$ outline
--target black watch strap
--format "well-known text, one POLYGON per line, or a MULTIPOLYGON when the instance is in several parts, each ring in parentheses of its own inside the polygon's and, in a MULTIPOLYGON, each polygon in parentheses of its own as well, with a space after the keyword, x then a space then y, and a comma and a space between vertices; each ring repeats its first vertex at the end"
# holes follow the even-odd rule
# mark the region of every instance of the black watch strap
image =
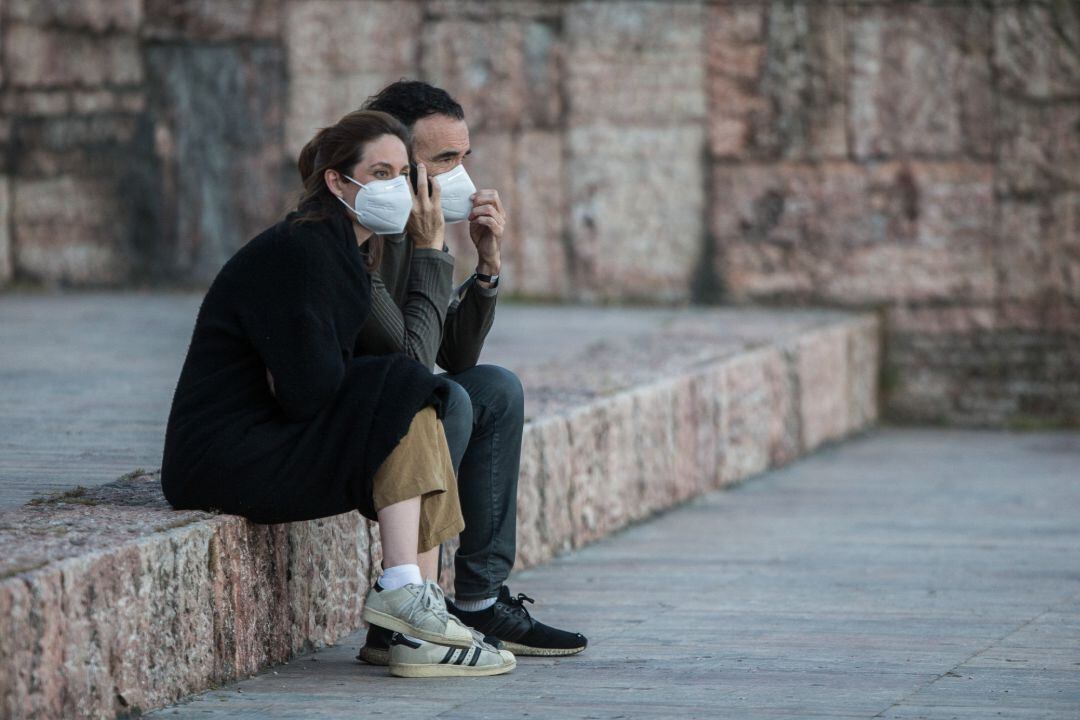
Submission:
POLYGON ((475 275, 478 280, 489 283, 494 287, 498 287, 499 276, 498 274, 490 275, 477 272, 475 275))

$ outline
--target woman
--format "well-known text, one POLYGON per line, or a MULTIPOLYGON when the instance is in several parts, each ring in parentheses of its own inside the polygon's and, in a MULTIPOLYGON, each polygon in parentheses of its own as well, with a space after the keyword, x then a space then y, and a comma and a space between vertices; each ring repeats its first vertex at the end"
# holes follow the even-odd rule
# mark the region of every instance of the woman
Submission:
MULTIPOLYGON (((512 655, 489 646, 447 612, 441 591, 434 582, 439 544, 463 528, 451 461, 440 419, 447 405, 447 383, 404 355, 352 357, 353 343, 370 310, 370 270, 379 262, 381 234, 402 232, 411 215, 410 232, 442 246, 443 224, 437 185, 417 195, 410 189, 407 130, 388 114, 361 110, 320 131, 302 150, 298 164, 305 187, 297 210, 247 243, 223 266, 204 298, 175 394, 167 426, 162 473, 164 495, 175 508, 217 509, 263 523, 302 521, 355 510, 380 523, 385 570, 366 598, 363 619, 399 633, 391 649, 390 672, 407 676, 488 675, 507 672, 516 664, 512 655)), ((425 167, 418 166, 418 187, 428 189, 425 167)))

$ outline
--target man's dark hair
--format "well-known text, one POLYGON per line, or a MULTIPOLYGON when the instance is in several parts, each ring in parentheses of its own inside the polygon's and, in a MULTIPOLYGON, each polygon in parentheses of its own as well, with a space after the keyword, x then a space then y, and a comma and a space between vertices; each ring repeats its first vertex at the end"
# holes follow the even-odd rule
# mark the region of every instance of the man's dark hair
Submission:
POLYGON ((407 127, 411 129, 418 120, 431 115, 440 114, 460 120, 464 119, 464 109, 446 91, 421 81, 399 80, 386 87, 374 96, 368 98, 362 108, 366 110, 375 110, 387 113, 395 117, 407 127))

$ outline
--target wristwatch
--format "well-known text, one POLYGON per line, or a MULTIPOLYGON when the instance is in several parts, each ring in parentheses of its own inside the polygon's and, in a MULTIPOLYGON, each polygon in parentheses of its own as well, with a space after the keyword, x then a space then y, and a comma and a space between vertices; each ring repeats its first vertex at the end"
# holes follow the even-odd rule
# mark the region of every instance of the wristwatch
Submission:
POLYGON ((492 288, 497 287, 499 279, 499 274, 490 275, 477 272, 476 271, 475 276, 478 280, 490 283, 492 288))

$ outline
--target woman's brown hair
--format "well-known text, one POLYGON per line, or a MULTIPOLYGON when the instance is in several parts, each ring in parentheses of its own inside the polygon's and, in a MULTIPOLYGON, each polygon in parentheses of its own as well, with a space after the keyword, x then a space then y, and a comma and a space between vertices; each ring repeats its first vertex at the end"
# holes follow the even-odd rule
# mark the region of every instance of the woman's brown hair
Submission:
MULTIPOLYGON (((298 160, 298 169, 303 182, 303 189, 297 206, 298 216, 292 221, 298 223, 323 221, 337 213, 349 213, 331 192, 324 181, 325 170, 332 169, 342 174, 350 174, 351 169, 360 162, 366 145, 384 135, 393 135, 401 139, 407 149, 410 145, 409 133, 403 124, 389 114, 377 111, 359 110, 345 115, 334 125, 320 129, 301 151, 298 160)), ((367 266, 369 271, 376 270, 381 260, 384 239, 374 233, 367 242, 367 266)))

